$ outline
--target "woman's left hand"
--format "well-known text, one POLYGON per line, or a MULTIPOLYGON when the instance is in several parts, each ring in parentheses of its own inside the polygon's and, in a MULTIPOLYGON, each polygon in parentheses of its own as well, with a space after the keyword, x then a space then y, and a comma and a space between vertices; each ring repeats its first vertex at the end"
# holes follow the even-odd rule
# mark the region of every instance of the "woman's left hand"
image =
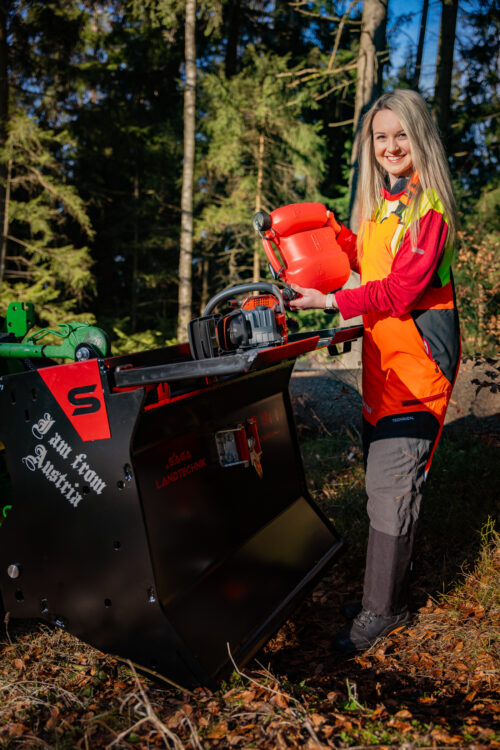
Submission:
MULTIPOLYGON (((290 301, 288 305, 291 310, 312 309, 324 309, 325 307, 326 295, 315 289, 304 288, 296 284, 291 284, 292 289, 297 292, 300 296, 295 299, 290 301)), ((335 303, 334 296, 332 301, 335 303)))

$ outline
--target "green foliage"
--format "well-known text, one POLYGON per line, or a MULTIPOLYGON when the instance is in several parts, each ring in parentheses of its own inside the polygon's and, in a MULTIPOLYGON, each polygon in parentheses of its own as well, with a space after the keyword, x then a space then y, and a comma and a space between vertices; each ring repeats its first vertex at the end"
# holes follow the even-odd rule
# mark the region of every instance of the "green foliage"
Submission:
POLYGON ((207 144, 206 153, 199 166, 200 172, 207 177, 199 180, 198 199, 201 205, 201 215, 195 228, 198 245, 216 256, 219 267, 219 278, 234 284, 248 279, 251 272, 251 259, 256 238, 251 222, 253 213, 260 207, 268 211, 280 205, 317 198, 319 185, 323 172, 323 145, 318 125, 305 122, 301 114, 308 100, 304 93, 291 95, 282 74, 288 70, 289 58, 260 53, 251 45, 246 50, 244 69, 229 79, 220 73, 206 74, 202 79, 205 114, 202 125, 207 144))
POLYGON ((127 354, 177 344, 177 339, 165 339, 164 332, 151 329, 134 333, 127 333, 126 330, 130 323, 129 319, 116 322, 109 331, 111 342, 112 355, 127 354))
MULTIPOLYGON (((182 25, 182 17, 185 6, 185 0, 128 0, 127 4, 132 17, 146 22, 154 28, 160 28, 166 32, 173 30, 182 25)), ((206 0, 198 5, 198 11, 205 23, 205 34, 210 34, 220 26, 223 0, 206 0)))
POLYGON ((94 47, 96 54, 90 56, 82 73, 87 77, 87 86, 99 81, 99 96, 83 102, 72 124, 72 129, 79 144, 76 177, 89 204, 89 211, 96 234, 92 252, 96 262, 97 292, 95 311, 98 319, 118 321, 129 315, 128 334, 143 330, 163 330, 165 336, 169 335, 177 315, 177 275, 180 214, 179 209, 179 183, 182 167, 182 94, 177 79, 182 58, 182 40, 173 27, 169 30, 161 24, 130 14, 115 14, 108 27, 100 27, 95 34, 94 47))
MULTIPOLYGON (((67 124, 69 112, 75 104, 81 85, 76 60, 85 54, 85 46, 88 41, 89 12, 82 3, 71 0, 12 0, 8 3, 9 77, 14 102, 36 117, 43 127, 57 127, 62 123, 67 124)), ((96 8, 92 15, 94 21, 101 15, 96 8)))
POLYGON ((127 4, 132 17, 150 24, 154 27, 162 27, 166 29, 170 29, 180 25, 181 21, 181 16, 184 6, 184 0, 130 0, 127 4))
POLYGON ((498 115, 500 99, 498 59, 498 43, 500 27, 500 15, 497 0, 484 0, 462 15, 462 27, 458 32, 457 53, 455 63, 452 114, 453 120, 449 135, 453 171, 459 178, 468 195, 467 208, 471 210, 485 188, 490 191, 498 181, 500 121, 498 115))
MULTIPOLYGON (((184 0, 112 0, 99 4, 85 0, 13 0, 8 7, 8 44, 11 133, 16 132, 17 147, 12 141, 12 191, 9 209, 8 273, 3 283, 1 310, 10 299, 32 299, 46 324, 82 316, 95 286, 92 304, 95 318, 123 328, 128 338, 143 330, 148 342, 174 334, 177 311, 177 278, 182 160, 184 0)), ((267 210, 295 201, 322 200, 345 222, 348 215, 348 184, 361 5, 331 0, 304 5, 279 2, 263 5, 257 0, 212 0, 197 4, 197 48, 199 84, 195 210, 196 234, 193 274, 193 314, 197 313, 209 296, 229 284, 251 280, 254 248, 259 247, 263 272, 267 266, 250 222, 257 205, 267 210), (262 188, 258 187, 260 137, 264 138, 262 188)), ((479 236, 467 225, 456 271, 466 352, 479 348, 492 354, 497 346, 498 277, 493 274, 498 226, 498 71, 495 67, 499 17, 494 1, 466 5, 459 24, 450 130, 450 160, 461 209, 484 232, 479 236)), ((413 59, 414 37, 403 69, 385 83, 406 85, 412 72, 406 61, 413 59)), ((389 47, 401 44, 408 16, 399 14, 394 25, 399 37, 389 35, 389 47)), ((300 315, 303 327, 328 328, 332 318, 321 323, 316 313, 300 315)))
POLYGON ((74 145, 64 130, 58 133, 42 129, 36 121, 20 109, 10 118, 8 140, 0 156, 7 169, 10 199, 7 205, 7 220, 8 224, 5 274, 0 290, 0 312, 4 313, 9 302, 14 300, 35 302, 39 318, 52 326, 88 300, 94 289, 94 282, 91 270, 92 263, 89 248, 85 246, 78 247, 69 241, 69 234, 75 227, 91 241, 93 234, 84 204, 74 187, 68 183, 62 167, 61 153, 65 152, 66 157, 74 145))
POLYGON ((478 534, 490 516, 497 516, 500 493, 500 483, 496 467, 498 448, 493 440, 488 440, 488 435, 481 436, 473 433, 469 430, 450 425, 450 429, 444 433, 435 455, 428 482, 425 488, 425 497, 422 518, 422 523, 430 545, 439 546, 442 542, 442 530, 444 526, 447 530, 447 547, 450 558, 455 554, 463 553, 468 546, 476 548, 480 540, 472 537, 471 530, 476 529, 478 534), (462 470, 465 464, 469 467, 466 473, 462 470))
POLYGON ((303 310, 295 311, 289 316, 296 320, 299 325, 299 330, 319 330, 333 328, 337 326, 339 321, 338 313, 334 315, 326 313, 322 310, 318 309, 313 309, 309 310, 303 310))
POLYGON ((344 425, 332 436, 316 436, 301 440, 301 450, 307 471, 309 488, 315 500, 339 529, 348 543, 352 555, 362 557, 364 554, 369 525, 365 509, 366 499, 362 461, 361 441, 351 428, 344 425))
POLYGON ((499 288, 500 280, 500 233, 498 200, 500 187, 486 186, 475 205, 472 213, 464 222, 464 230, 459 233, 455 272, 458 305, 461 324, 463 353, 468 355, 479 354, 486 356, 496 356, 498 352, 498 343, 500 339, 500 316, 499 312, 500 298, 499 288))
POLYGON ((500 233, 500 183, 496 182, 487 185, 482 192, 476 205, 476 212, 471 222, 482 228, 486 228, 486 231, 500 233))

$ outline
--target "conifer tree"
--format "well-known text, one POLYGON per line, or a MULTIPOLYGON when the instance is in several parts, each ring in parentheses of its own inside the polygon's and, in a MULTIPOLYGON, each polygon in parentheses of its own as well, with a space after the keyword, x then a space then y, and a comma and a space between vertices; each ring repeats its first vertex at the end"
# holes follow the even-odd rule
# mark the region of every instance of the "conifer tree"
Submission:
POLYGON ((68 235, 76 228, 90 240, 93 234, 84 204, 73 186, 68 183, 59 159, 55 157, 54 152, 70 149, 73 145, 64 130, 58 134, 41 128, 34 119, 19 108, 9 121, 7 143, 0 153, 2 164, 8 164, 8 178, 5 191, 7 198, 4 205, 4 236, 6 247, 3 279, 0 280, 0 311, 4 313, 10 300, 34 301, 40 320, 52 325, 68 316, 77 317, 75 311, 89 295, 93 288, 90 251, 86 246, 75 247, 68 235))
POLYGON ((74 318, 93 290, 90 250, 81 243, 92 238, 93 234, 84 204, 68 178, 69 168, 76 151, 67 129, 68 115, 64 103, 74 82, 68 71, 68 57, 80 43, 79 36, 85 22, 85 14, 80 4, 71 0, 27 3, 23 0, 2 3, 0 18, 0 177, 1 182, 0 307, 3 313, 9 301, 17 299, 31 300, 36 303, 41 321, 53 324, 69 313, 74 318))
POLYGON ((92 30, 88 32, 88 46, 93 52, 81 73, 87 94, 71 126, 80 147, 75 167, 76 179, 89 206, 89 211, 96 234, 93 244, 97 282, 96 310, 103 325, 124 340, 148 329, 147 340, 161 342, 174 335, 177 312, 177 277, 180 222, 179 183, 182 167, 182 98, 178 78, 182 55, 182 43, 176 18, 156 17, 157 3, 137 3, 136 12, 121 13, 96 18, 92 30))
MULTIPOLYGON (((177 335, 179 340, 187 339, 187 324, 191 318, 193 249, 193 200, 196 126, 196 86, 197 64, 196 42, 197 10, 196 0, 132 0, 133 11, 140 16, 148 15, 153 24, 165 30, 177 23, 181 14, 184 20, 184 57, 182 74, 184 92, 182 178, 180 197, 180 227, 178 273, 178 310, 177 335)), ((219 0, 203 3, 202 9, 209 19, 206 29, 207 34, 219 23, 220 5, 219 0)))
MULTIPOLYGON (((8 58, 7 23, 8 11, 7 2, 0 3, 0 149, 5 148, 7 137, 9 101, 8 58)), ((6 251, 5 224, 7 218, 5 212, 5 208, 8 197, 7 193, 8 171, 8 162, 0 161, 0 283, 4 276, 6 251)))
MULTIPOLYGON (((498 115, 500 107, 500 72, 498 66, 500 50, 500 9, 496 0, 486 0, 469 13, 466 7, 459 11, 454 67, 455 84, 452 88, 451 107, 450 115, 453 121, 453 127, 448 128, 447 140, 454 173, 459 176, 469 200, 476 201, 483 189, 489 192, 499 187, 500 139, 500 119, 498 115)), ((469 204, 467 214, 471 213, 469 204)))
POLYGON ((207 154, 201 166, 207 177, 198 194, 203 205, 202 216, 197 224, 196 239, 218 257, 218 272, 215 276, 220 284, 236 283, 260 278, 263 259, 252 226, 252 214, 259 209, 269 211, 278 206, 303 200, 315 200, 319 195, 318 187, 323 171, 323 145, 318 125, 306 123, 302 112, 310 102, 306 92, 290 94, 285 81, 279 74, 287 70, 287 59, 269 54, 261 54, 253 47, 247 47, 242 71, 228 80, 223 73, 204 75, 202 83, 205 96, 203 132, 207 140, 207 154))

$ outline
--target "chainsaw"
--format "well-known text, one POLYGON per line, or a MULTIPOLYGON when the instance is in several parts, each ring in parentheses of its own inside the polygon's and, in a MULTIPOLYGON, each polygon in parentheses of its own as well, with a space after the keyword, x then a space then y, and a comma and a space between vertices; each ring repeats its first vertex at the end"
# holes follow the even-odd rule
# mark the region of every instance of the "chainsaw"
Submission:
POLYGON ((287 340, 287 327, 283 297, 277 286, 268 282, 252 282, 231 287, 220 292, 210 299, 201 317, 193 319, 188 325, 188 337, 192 357, 197 360, 216 357, 252 348, 270 347, 285 344, 287 340), (265 292, 247 297, 240 301, 234 298, 238 295, 247 294, 253 292, 265 292), (228 302, 228 308, 223 313, 214 311, 223 302, 228 302))

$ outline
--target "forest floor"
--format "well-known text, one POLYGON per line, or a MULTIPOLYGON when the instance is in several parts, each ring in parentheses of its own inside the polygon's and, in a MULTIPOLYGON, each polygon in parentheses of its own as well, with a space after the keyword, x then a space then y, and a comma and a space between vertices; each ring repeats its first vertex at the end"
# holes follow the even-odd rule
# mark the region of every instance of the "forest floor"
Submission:
POLYGON ((92 749, 97 748, 266 748, 363 748, 374 746, 412 748, 500 748, 500 537, 494 526, 500 505, 499 466, 500 432, 496 389, 499 361, 465 360, 425 494, 413 580, 412 623, 406 630, 378 642, 367 652, 349 657, 335 656, 329 647, 332 634, 345 624, 340 605, 361 595, 367 527, 359 429, 359 372, 342 369, 337 363, 311 360, 298 362, 291 389, 310 493, 346 538, 346 550, 275 636, 242 670, 238 669, 216 690, 180 691, 139 674, 134 667, 90 647, 64 631, 25 621, 6 622, 0 635, 0 748, 92 749))

